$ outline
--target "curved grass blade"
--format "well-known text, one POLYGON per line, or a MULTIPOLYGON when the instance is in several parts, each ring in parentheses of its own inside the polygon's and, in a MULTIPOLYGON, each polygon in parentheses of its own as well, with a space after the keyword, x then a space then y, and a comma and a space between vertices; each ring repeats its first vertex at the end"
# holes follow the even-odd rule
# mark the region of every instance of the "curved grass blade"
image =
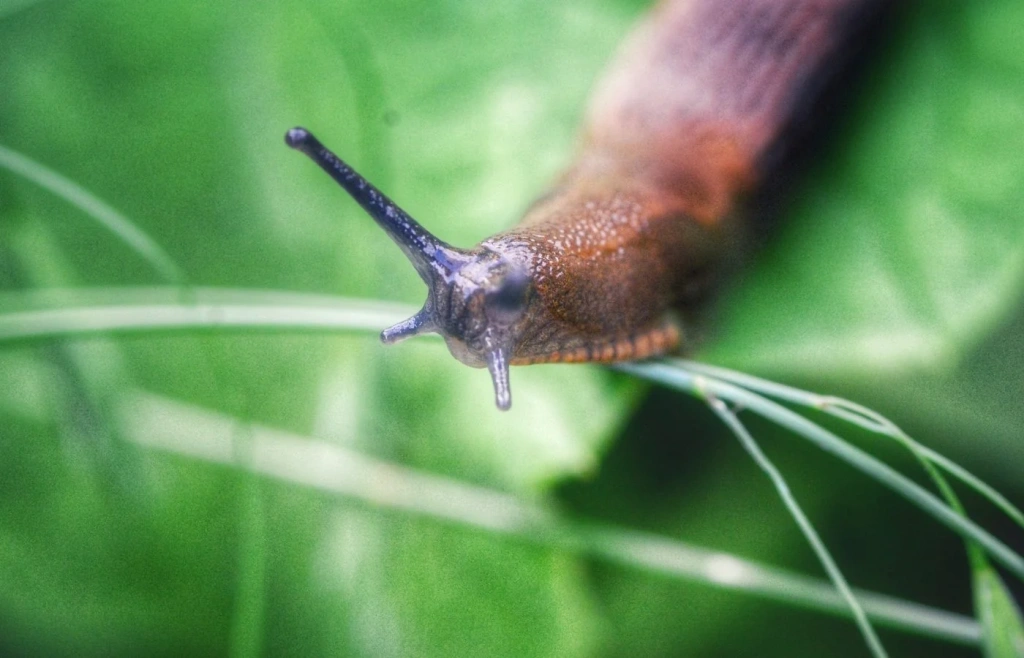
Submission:
MULTIPOLYGON (((49 291, 45 293, 5 295, 7 301, 15 301, 28 310, 0 315, 0 340, 33 340, 59 335, 74 336, 95 332, 154 331, 233 327, 241 329, 337 330, 370 329, 374 331, 395 317, 404 317, 409 309, 388 304, 328 297, 275 292, 220 289, 197 289, 195 306, 184 306, 175 303, 102 305, 89 308, 54 309, 37 307, 82 297, 82 291, 49 291)), ((86 292, 85 296, 95 302, 134 299, 138 302, 163 296, 172 298, 180 294, 180 289, 144 288, 140 289, 100 289, 86 292)), ((842 606, 841 600, 820 592, 817 596, 829 606, 842 606)), ((765 591, 781 592, 788 587, 759 583, 765 591)), ((965 638, 970 634, 961 627, 956 637, 965 638)), ((872 600, 872 606, 877 608, 882 601, 872 600)), ((805 592, 802 600, 811 600, 805 592)))
MULTIPOLYGON (((204 303, 197 300, 197 305, 101 306, 89 308, 47 309, 0 314, 0 341, 27 340, 104 332, 120 333, 145 331, 192 330, 208 328, 275 329, 326 331, 376 329, 406 312, 394 313, 394 305, 340 299, 331 307, 281 305, 281 294, 274 294, 275 302, 267 304, 254 304, 250 293, 237 290, 240 303, 204 303)), ((736 386, 713 379, 707 379, 709 390, 722 399, 739 403, 813 441, 899 493, 960 534, 976 541, 998 561, 1024 581, 1024 559, 975 523, 962 517, 920 486, 868 454, 843 442, 832 433, 778 404, 736 386)), ((693 375, 663 364, 622 365, 621 370, 686 391, 695 392, 693 375)), ((231 298, 231 291, 220 291, 223 297, 231 298)))
MULTIPOLYGON (((1024 528, 1024 515, 999 493, 958 465, 910 438, 897 425, 873 410, 844 399, 816 394, 725 369, 689 362, 679 362, 681 367, 723 379, 786 401, 823 411, 874 432, 880 433, 898 441, 908 448, 929 475, 952 509, 965 518, 967 514, 952 488, 936 467, 940 467, 972 488, 998 507, 1024 528)), ((975 608, 983 633, 983 647, 988 658, 1024 658, 1024 623, 1011 595, 977 543, 969 539, 964 539, 971 568, 975 608)))
POLYGON ((679 367, 735 384, 744 388, 762 393, 770 397, 819 410, 852 423, 870 431, 883 434, 900 442, 919 459, 937 466, 975 491, 1002 511, 1024 529, 1024 513, 995 489, 953 461, 911 438, 894 423, 875 411, 851 401, 836 397, 817 394, 727 369, 683 360, 671 360, 679 367))
MULTIPOLYGON (((941 467, 976 490, 1020 524, 1022 518, 1019 510, 992 488, 959 466, 910 438, 896 425, 880 414, 861 405, 839 398, 818 395, 729 370, 685 362, 681 366, 697 372, 729 379, 734 383, 798 404, 821 410, 871 431, 883 434, 900 442, 914 455, 940 491, 952 510, 966 519, 967 513, 952 488, 937 467, 941 467)), ((964 539, 971 569, 976 613, 983 631, 983 648, 988 658, 1024 658, 1024 623, 1017 607, 997 572, 993 569, 979 544, 968 537, 964 539)))
POLYGON ((1024 624, 1020 611, 995 569, 988 567, 974 570, 975 607, 982 627, 982 645, 986 658, 1021 658, 1024 654, 1024 624))
MULTIPOLYGON (((263 648, 267 615, 267 589, 269 554, 266 483, 246 468, 242 473, 242 492, 238 499, 240 508, 239 538, 236 559, 237 568, 235 604, 232 613, 229 645, 231 658, 245 658, 264 655, 263 648)), ((241 419, 235 419, 230 440, 233 446, 236 461, 243 465, 248 462, 252 443, 248 427, 241 419)))
POLYGON ((836 589, 847 605, 862 635, 872 654, 878 658, 885 658, 887 654, 868 618, 838 566, 793 495, 781 473, 762 450, 735 413, 721 400, 713 395, 706 395, 705 399, 710 408, 727 425, 756 463, 772 482, 781 499, 815 553, 836 589))
MULTIPOLYGON (((233 442, 233 430, 239 419, 158 395, 138 391, 125 395, 122 417, 126 436, 145 448, 241 469, 296 486, 307 487, 381 513, 408 514, 551 548, 586 554, 633 569, 737 592, 746 592, 768 599, 845 617, 851 611, 830 583, 668 538, 606 524, 568 519, 535 501, 527 501, 508 494, 369 456, 341 445, 257 425, 248 425, 250 445, 242 460, 233 442)), ((963 645, 978 646, 981 630, 972 618, 879 594, 854 590, 866 613, 878 624, 963 645)))
MULTIPOLYGON (((141 306, 131 305, 21 311, 0 315, 0 341, 35 340, 61 335, 72 336, 101 332, 116 333, 214 328, 310 330, 323 331, 376 329, 387 324, 391 318, 402 318, 408 309, 396 313, 394 305, 338 298, 330 308, 317 305, 283 305, 279 302, 288 295, 280 293, 265 293, 273 302, 264 304, 254 303, 252 291, 219 290, 220 300, 235 298, 239 303, 198 301, 194 307, 171 304, 141 306)), ((975 540, 998 561, 1024 580, 1024 559, 975 523, 963 518, 921 487, 866 453, 843 442, 833 434, 778 404, 728 383, 707 379, 708 389, 722 399, 739 403, 811 440, 827 451, 835 454, 896 491, 958 533, 975 540)), ((662 364, 633 364, 618 369, 689 392, 696 392, 693 375, 662 364)))
MULTIPOLYGON (((102 304, 65 308, 37 308, 0 314, 0 342, 40 340, 57 337, 77 337, 98 334, 150 333, 172 331, 191 331, 215 329, 313 331, 333 332, 347 330, 376 331, 407 316, 410 308, 403 305, 371 303, 362 300, 296 295, 282 293, 193 289, 193 304, 162 303, 102 304)), ((32 306, 27 295, 6 295, 7 301, 13 305, 32 306)), ((131 299, 133 291, 110 290, 109 300, 121 294, 131 299)))
POLYGON ((73 181, 18 152, 0 145, 0 166, 40 186, 78 208, 112 233, 150 264, 163 280, 174 284, 185 285, 185 277, 176 263, 159 244, 124 215, 73 181))
POLYGON ((698 375, 661 363, 616 365, 616 369, 689 393, 700 395, 703 391, 697 384, 698 376, 707 391, 724 400, 738 404, 813 442, 824 450, 833 454, 891 489, 929 514, 958 534, 977 543, 998 562, 1024 582, 1024 558, 971 520, 962 516, 931 493, 871 455, 843 441, 834 434, 776 402, 732 384, 702 375, 698 375))

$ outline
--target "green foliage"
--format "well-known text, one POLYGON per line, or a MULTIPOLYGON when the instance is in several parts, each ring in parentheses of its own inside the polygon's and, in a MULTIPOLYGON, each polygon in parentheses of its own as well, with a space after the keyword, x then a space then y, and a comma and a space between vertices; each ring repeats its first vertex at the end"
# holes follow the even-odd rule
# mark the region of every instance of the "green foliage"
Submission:
MULTIPOLYGON (((632 652, 721 656, 736 646, 793 656, 828 641, 828 654, 864 655, 863 646, 808 632, 766 647, 755 640, 771 620, 764 603, 745 608, 732 597, 597 568, 574 553, 339 503, 331 497, 140 448, 140 437, 160 433, 215 444, 194 418, 208 408, 240 421, 227 429, 244 464, 247 422, 290 430, 403 464, 533 499, 551 499, 553 483, 573 479, 587 502, 562 495, 563 503, 772 561, 805 565, 796 532, 763 505, 770 495, 737 463, 712 457, 695 477, 703 488, 641 498, 648 483, 602 457, 629 421, 656 430, 659 420, 635 415, 639 390, 594 368, 540 367, 513 371, 515 405, 509 414, 495 413, 486 374, 456 365, 436 340, 384 350, 368 336, 215 335, 201 334, 9 347, 0 352, 0 628, 0 652, 70 655, 208 654, 610 656, 632 652), (158 405, 136 405, 139 390, 157 396, 158 405)), ((400 2, 228 3, 20 0, 0 7, 0 142, 65 176, 137 222, 195 283, 330 293, 419 303, 423 288, 392 244, 320 172, 283 146, 283 131, 297 124, 310 128, 445 240, 466 246, 509 224, 569 159, 588 90, 641 7, 635 1, 400 2)), ((1020 298, 1024 272, 1024 57, 1018 36, 1024 5, 1004 1, 931 4, 894 13, 890 39, 840 119, 840 138, 795 190, 779 234, 726 304, 707 358, 734 366, 850 388, 930 430, 927 436, 1022 495, 1020 298)), ((9 291, 146 284, 160 281, 148 263, 83 213, 11 171, 0 171, 0 286, 9 291)), ((798 454, 777 460, 794 471, 808 515, 838 524, 858 487, 798 454)), ((993 656, 1019 638, 1019 619, 995 574, 975 572, 979 615, 991 623, 993 656)), ((885 528, 888 510, 878 505, 876 526, 885 528)))
POLYGON ((1020 612, 1007 588, 996 571, 990 568, 974 570, 975 606, 984 630, 983 643, 986 655, 990 658, 1019 658, 1024 655, 1024 624, 1020 612))
POLYGON ((923 5, 907 13, 900 39, 890 45, 883 62, 865 73, 860 93, 849 101, 851 115, 840 151, 828 166, 816 167, 793 201, 783 234, 728 307, 727 331, 711 352, 714 358, 777 373, 829 373, 872 379, 906 371, 950 369, 963 359, 1015 308, 1024 284, 1024 187, 1020 154, 1024 146, 1024 64, 1013 34, 1024 18, 1024 9, 1013 2, 941 7, 923 5))

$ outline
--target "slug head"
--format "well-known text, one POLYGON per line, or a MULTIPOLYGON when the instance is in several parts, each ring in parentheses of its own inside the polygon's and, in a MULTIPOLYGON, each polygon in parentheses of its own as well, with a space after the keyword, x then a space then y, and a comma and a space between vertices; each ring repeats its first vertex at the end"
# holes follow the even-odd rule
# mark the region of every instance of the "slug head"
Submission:
POLYGON ((383 343, 391 344, 422 333, 435 332, 444 338, 452 355, 467 365, 488 368, 492 378, 497 406, 504 411, 510 407, 509 364, 515 349, 515 340, 534 295, 527 264, 482 246, 467 251, 453 247, 436 238, 304 129, 294 127, 284 137, 287 145, 306 154, 348 192, 400 247, 428 287, 428 297, 421 311, 410 318, 384 330, 381 335, 383 343))

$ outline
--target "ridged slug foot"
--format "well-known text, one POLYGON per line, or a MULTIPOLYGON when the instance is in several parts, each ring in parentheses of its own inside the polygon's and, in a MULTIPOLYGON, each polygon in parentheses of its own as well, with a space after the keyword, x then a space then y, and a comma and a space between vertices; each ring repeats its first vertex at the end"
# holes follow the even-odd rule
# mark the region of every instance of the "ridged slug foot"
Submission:
POLYGON ((547 354, 513 358, 512 365, 524 365, 544 363, 577 363, 586 362, 607 363, 620 361, 645 359, 674 351, 680 346, 682 339, 682 332, 678 323, 673 320, 669 320, 647 331, 566 349, 553 351, 547 354))

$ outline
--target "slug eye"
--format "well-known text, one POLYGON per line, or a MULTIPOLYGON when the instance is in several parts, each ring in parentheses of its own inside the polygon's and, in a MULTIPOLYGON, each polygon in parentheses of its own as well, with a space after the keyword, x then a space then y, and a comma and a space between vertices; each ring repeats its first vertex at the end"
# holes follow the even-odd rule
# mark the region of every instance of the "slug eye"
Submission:
POLYGON ((496 323, 506 325, 513 323, 519 318, 525 308, 529 279, 527 273, 517 270, 510 271, 497 287, 486 294, 485 299, 485 308, 488 319, 496 323))

